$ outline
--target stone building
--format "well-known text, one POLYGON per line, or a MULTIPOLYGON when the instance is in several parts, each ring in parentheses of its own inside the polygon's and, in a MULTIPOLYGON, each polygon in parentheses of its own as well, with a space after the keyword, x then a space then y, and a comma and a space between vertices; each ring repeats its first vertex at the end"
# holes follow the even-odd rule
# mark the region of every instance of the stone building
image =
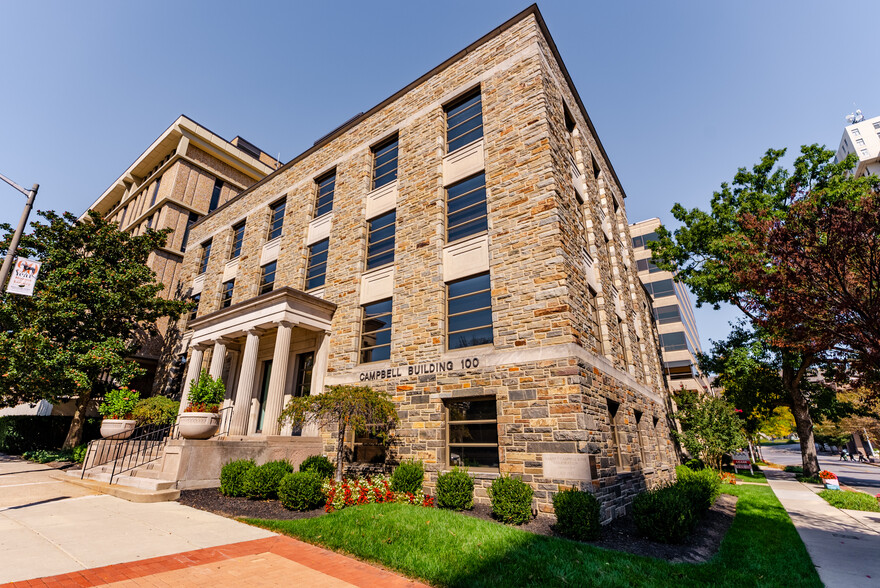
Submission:
MULTIPOLYGON (((180 295, 180 269, 189 239, 189 230, 192 224, 269 174, 279 166, 273 158, 240 137, 227 141, 185 116, 180 116, 133 162, 89 208, 118 223, 121 230, 137 235, 148 229, 173 229, 164 248, 154 251, 147 262, 165 288, 161 295, 171 298, 180 295)), ((158 392, 179 385, 166 373, 157 378, 157 369, 163 361, 165 370, 173 371, 174 363, 168 361, 170 353, 179 348, 180 341, 174 328, 170 328, 166 319, 157 324, 162 336, 146 340, 135 359, 147 370, 147 375, 132 385, 143 393, 158 392)))
MULTIPOLYGON (((324 438, 325 453, 334 456, 332 431, 284 429, 277 421, 286 399, 337 384, 366 384, 391 394, 402 419, 385 458, 424 460, 430 491, 438 472, 460 464, 477 477, 477 500, 486 501, 486 486, 501 473, 519 476, 533 486, 539 511, 552 512, 552 493, 573 485, 594 491, 602 502, 605 521, 621 513, 637 491, 672 477, 676 459, 670 439, 665 386, 649 301, 638 279, 621 186, 537 8, 533 5, 368 111, 341 126, 301 154, 192 225, 180 280, 200 304, 188 323, 184 344, 189 353, 187 383, 204 367, 228 383, 229 439, 324 438)), ((368 438, 350 439, 355 461, 381 461, 383 450, 368 438)))
POLYGON ((674 391, 682 387, 704 393, 712 393, 710 379, 700 370, 696 356, 703 352, 690 297, 686 286, 675 280, 672 272, 661 270, 651 261, 652 255, 647 243, 657 240, 656 230, 661 224, 660 219, 653 218, 630 225, 630 230, 638 274, 652 300, 654 318, 659 332, 663 369, 669 388, 674 391))

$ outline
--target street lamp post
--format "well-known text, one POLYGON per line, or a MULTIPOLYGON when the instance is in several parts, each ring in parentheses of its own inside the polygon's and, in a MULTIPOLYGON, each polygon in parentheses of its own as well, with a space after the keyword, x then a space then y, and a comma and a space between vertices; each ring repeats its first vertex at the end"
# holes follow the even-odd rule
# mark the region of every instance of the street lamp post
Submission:
POLYGON ((0 293, 2 293, 19 243, 39 188, 39 184, 34 184, 30 190, 26 190, 11 180, 0 174, 0 178, 23 194, 28 198, 18 226, 14 234, 9 246, 6 257, 0 270, 0 293))

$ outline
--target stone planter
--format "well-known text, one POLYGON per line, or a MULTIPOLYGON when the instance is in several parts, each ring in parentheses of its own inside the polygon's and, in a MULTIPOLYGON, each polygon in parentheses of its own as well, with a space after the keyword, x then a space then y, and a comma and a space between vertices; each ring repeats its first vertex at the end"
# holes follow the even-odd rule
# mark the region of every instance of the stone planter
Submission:
POLYGON ((127 439, 135 428, 136 424, 136 420, 122 419, 108 419, 106 418, 101 421, 100 433, 103 438, 108 439, 127 439))
POLYGON ((180 435, 186 439, 209 439, 216 433, 219 428, 220 422, 220 413, 191 412, 185 412, 179 415, 178 423, 180 435))
POLYGON ((837 479, 827 479, 824 481, 824 485, 826 489, 836 490, 840 490, 839 484, 837 479))

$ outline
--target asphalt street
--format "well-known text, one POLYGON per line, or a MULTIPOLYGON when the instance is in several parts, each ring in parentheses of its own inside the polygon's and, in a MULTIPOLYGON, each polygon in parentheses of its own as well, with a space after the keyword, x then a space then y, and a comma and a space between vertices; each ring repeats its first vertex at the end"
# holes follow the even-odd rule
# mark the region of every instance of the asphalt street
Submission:
MULTIPOLYGON (((832 455, 820 452, 818 457, 820 468, 834 472, 842 484, 873 495, 880 493, 880 465, 855 462, 841 462, 839 455, 832 455)), ((802 462, 799 443, 785 445, 763 446, 761 450, 766 461, 783 465, 801 465, 802 462)))

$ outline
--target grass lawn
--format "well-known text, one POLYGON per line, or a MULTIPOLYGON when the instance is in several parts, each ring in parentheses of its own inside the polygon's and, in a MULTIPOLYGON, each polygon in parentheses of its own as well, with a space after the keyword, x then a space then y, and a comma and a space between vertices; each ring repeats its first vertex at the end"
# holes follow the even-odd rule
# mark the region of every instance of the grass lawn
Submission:
POLYGON ((438 586, 602 586, 649 586, 664 587, 677 585, 815 587, 823 586, 789 517, 768 486, 728 486, 724 491, 739 496, 736 517, 715 558, 706 564, 670 564, 665 561, 606 550, 568 540, 531 534, 517 529, 439 509, 429 509, 399 504, 376 504, 348 508, 319 518, 285 521, 245 520, 250 523, 382 565, 438 586))
POLYGON ((722 471, 733 473, 735 474, 737 480, 744 482, 767 483, 765 474, 756 467, 754 469, 754 475, 745 470, 735 470, 731 467, 724 467, 722 471))
POLYGON ((865 493, 852 491, 827 489, 819 492, 819 495, 833 506, 841 509, 845 509, 874 512, 880 512, 880 501, 875 497, 865 493))

